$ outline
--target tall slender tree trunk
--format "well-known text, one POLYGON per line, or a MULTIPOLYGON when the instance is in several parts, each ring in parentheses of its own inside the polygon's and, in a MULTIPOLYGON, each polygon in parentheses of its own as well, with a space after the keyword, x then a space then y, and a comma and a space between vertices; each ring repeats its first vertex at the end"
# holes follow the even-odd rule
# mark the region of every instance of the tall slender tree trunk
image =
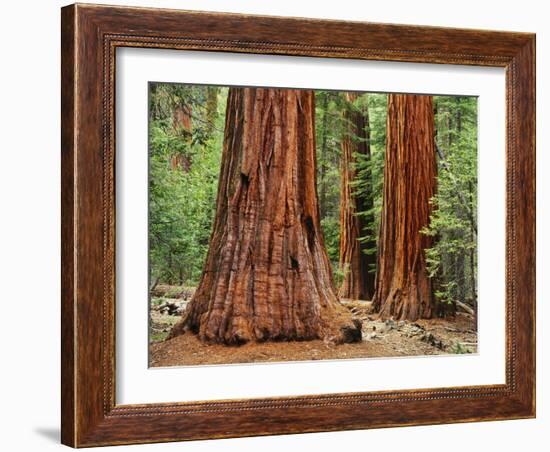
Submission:
MULTIPOLYGON (((192 136, 192 112, 191 105, 185 104, 178 104, 174 110, 172 120, 172 126, 175 132, 183 138, 186 142, 190 143, 192 136)), ((171 156, 170 163, 173 170, 178 169, 178 168, 185 172, 189 171, 192 163, 190 155, 180 153, 176 153, 171 156)))
POLYGON ((366 171, 365 177, 368 179, 358 188, 352 184, 357 181, 357 154, 363 156, 367 161, 370 159, 369 124, 368 110, 364 111, 357 110, 353 103, 358 97, 356 93, 345 93, 348 105, 343 114, 346 125, 346 129, 342 138, 340 217, 340 234, 339 265, 344 271, 344 278, 339 291, 339 297, 353 299, 370 300, 374 293, 375 274, 369 271, 376 262, 375 253, 366 253, 375 249, 374 240, 360 241, 365 235, 373 237, 373 231, 374 219, 372 211, 373 204, 372 187, 370 179, 370 171, 366 171))
MULTIPOLYGON (((475 319, 475 329, 477 332, 478 324, 478 309, 477 286, 477 270, 475 252, 476 254, 477 247, 475 247, 470 250, 469 254, 470 278, 471 293, 475 319)), ((469 181, 468 186, 471 205, 473 205, 474 195, 475 197, 473 185, 471 181, 469 181)), ((477 232, 474 228, 472 223, 470 228, 470 232, 472 239, 477 238, 477 232)))
POLYGON ((217 117, 218 105, 218 99, 219 87, 213 86, 207 87, 206 112, 206 123, 207 121, 206 130, 207 136, 210 137, 212 136, 215 126, 215 122, 217 117))
POLYGON ((434 141, 434 116, 431 96, 390 94, 388 99, 387 138, 384 173, 384 188, 377 265, 376 288, 373 305, 383 318, 388 317, 411 320, 431 317, 434 306, 431 281, 428 276, 426 266, 425 249, 431 247, 432 239, 420 231, 429 224, 431 208, 430 201, 436 190, 436 167, 434 141))
POLYGON ((328 109, 329 93, 325 92, 323 98, 321 105, 321 109, 323 112, 323 117, 321 127, 321 141, 320 152, 321 162, 319 170, 320 176, 319 186, 320 206, 320 219, 324 218, 326 214, 326 193, 327 189, 326 178, 326 159, 327 147, 328 125, 328 109))
MULTIPOLYGON (((436 273, 432 279, 432 288, 434 293, 446 291, 444 283, 449 272, 446 253, 441 256, 441 258, 436 273)), ((436 162, 440 165, 443 159, 441 154, 437 152, 438 148, 438 135, 440 131, 444 131, 443 122, 441 118, 445 111, 442 112, 438 107, 438 103, 434 101, 434 140, 436 149, 436 154, 440 156, 438 161, 436 157, 436 162)), ((446 316, 446 303, 438 303, 435 315, 442 317, 446 316)), ((442 232, 438 230, 433 238, 433 242, 439 242, 443 239, 442 232)))
MULTIPOLYGON (((456 303, 453 301, 456 299, 463 303, 465 302, 466 296, 465 263, 466 256, 466 252, 463 248, 458 251, 455 259, 456 273, 456 280, 457 284, 456 291, 456 298, 453 300, 452 307, 455 312, 456 310, 456 303)), ((462 131, 462 119, 461 112, 460 97, 456 97, 455 100, 456 105, 455 116, 456 133, 457 135, 456 140, 459 144, 462 131)), ((457 202, 456 207, 459 219, 466 217, 465 206, 457 202)), ((468 233, 462 230, 460 240, 465 241, 468 233)))
POLYGON ((225 132, 216 214, 208 254, 200 283, 180 322, 172 329, 169 338, 179 335, 188 329, 198 334, 202 341, 240 344, 248 341, 324 339, 336 343, 361 340, 361 326, 338 301, 331 280, 331 271, 320 226, 316 184, 316 169, 314 115, 314 92, 309 90, 229 88, 225 132))

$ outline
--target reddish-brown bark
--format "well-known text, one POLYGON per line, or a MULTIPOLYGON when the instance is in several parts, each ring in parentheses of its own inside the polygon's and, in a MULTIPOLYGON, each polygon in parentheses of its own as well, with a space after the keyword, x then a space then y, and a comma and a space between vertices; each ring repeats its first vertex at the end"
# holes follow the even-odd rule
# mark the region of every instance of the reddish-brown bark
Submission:
POLYGON ((357 94, 349 92, 345 95, 347 102, 351 105, 343 111, 346 128, 342 138, 340 217, 340 238, 339 265, 344 271, 344 277, 338 294, 340 298, 369 300, 373 297, 375 277, 369 270, 376 262, 375 254, 366 254, 369 248, 374 249, 376 244, 371 241, 358 241, 366 235, 372 235, 371 228, 374 222, 366 212, 372 209, 372 199, 371 186, 368 182, 359 188, 352 185, 357 176, 356 159, 356 153, 370 158, 369 127, 368 111, 359 111, 352 104, 357 98, 357 94))
POLYGON ((388 100, 387 129, 387 139, 385 159, 383 201, 377 263, 376 288, 373 304, 382 317, 412 320, 431 317, 434 304, 431 281, 427 273, 425 255, 425 249, 430 247, 432 242, 430 237, 420 232, 429 222, 431 207, 430 201, 436 190, 436 172, 433 105, 431 96, 415 95, 390 94, 388 100))
MULTIPOLYGON (((176 106, 172 118, 172 126, 175 132, 181 135, 189 143, 191 142, 192 134, 192 111, 190 105, 181 104, 176 106)), ((171 156, 170 161, 171 168, 174 170, 179 168, 185 172, 188 172, 191 166, 192 162, 191 156, 183 153, 178 153, 171 156)))
POLYGON ((335 343, 361 340, 360 324, 352 320, 349 311, 339 304, 331 280, 331 271, 319 223, 319 209, 316 190, 316 169, 314 115, 314 93, 310 90, 230 88, 228 96, 224 144, 217 202, 217 210, 207 258, 199 286, 180 322, 172 329, 169 338, 174 337, 189 329, 205 341, 238 344, 248 341, 324 339, 335 343))
POLYGON ((215 122, 217 114, 218 103, 218 99, 219 87, 215 86, 210 86, 207 88, 206 109, 206 133, 209 138, 212 134, 215 127, 215 122))
POLYGON ((191 106, 186 104, 176 106, 173 116, 173 126, 174 130, 182 132, 186 134, 190 134, 192 130, 192 113, 191 106))

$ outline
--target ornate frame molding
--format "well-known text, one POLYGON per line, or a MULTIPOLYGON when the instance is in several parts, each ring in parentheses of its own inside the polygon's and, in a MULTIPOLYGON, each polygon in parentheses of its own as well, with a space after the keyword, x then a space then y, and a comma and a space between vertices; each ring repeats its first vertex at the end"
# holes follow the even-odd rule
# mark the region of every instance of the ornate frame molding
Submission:
POLYGON ((241 15, 85 5, 77 4, 62 8, 62 410, 62 442, 73 447, 366 428, 534 417, 535 410, 535 36, 531 34, 241 15), (506 67, 507 142, 506 157, 507 186, 506 223, 506 383, 501 385, 204 402, 116 406, 115 401, 115 170, 115 110, 114 99, 116 52, 117 47, 141 47, 308 56, 506 67))

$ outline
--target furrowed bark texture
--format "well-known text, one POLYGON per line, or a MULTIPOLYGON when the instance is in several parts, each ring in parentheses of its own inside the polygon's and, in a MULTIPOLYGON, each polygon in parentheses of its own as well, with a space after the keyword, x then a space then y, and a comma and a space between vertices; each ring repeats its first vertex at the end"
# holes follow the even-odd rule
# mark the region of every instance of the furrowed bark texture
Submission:
POLYGON ((434 143, 434 116, 431 96, 390 94, 388 99, 387 138, 385 160, 383 201, 377 264, 376 287, 373 305, 383 318, 392 317, 396 319, 415 320, 419 318, 431 318, 434 305, 431 281, 428 277, 424 250, 432 245, 432 241, 430 237, 420 232, 429 222, 431 207, 430 201, 436 190, 436 167, 434 143))
POLYGON ((173 329, 169 338, 179 335, 188 329, 198 334, 201 341, 240 344, 248 341, 324 339, 334 343, 358 341, 361 337, 360 323, 352 321, 349 311, 339 304, 331 280, 331 268, 325 249, 319 221, 319 210, 316 189, 316 170, 314 116, 314 92, 309 90, 230 88, 228 96, 223 154, 217 201, 217 209, 209 250, 202 277, 196 292, 181 320, 173 329))
MULTIPOLYGON (((346 130, 342 138, 340 218, 340 239, 339 266, 345 271, 343 281, 339 290, 339 298, 370 300, 374 292, 375 274, 369 272, 369 268, 376 263, 375 255, 366 253, 366 249, 375 249, 375 243, 358 240, 367 234, 372 235, 372 231, 368 228, 373 226, 374 219, 367 215, 358 215, 358 212, 365 212, 372 209, 373 201, 371 183, 362 184, 360 188, 352 186, 357 177, 356 164, 356 154, 360 154, 370 159, 369 126, 368 111, 359 111, 352 104, 344 112, 344 118, 347 125, 346 130)), ((351 104, 358 98, 356 93, 345 93, 347 102, 351 104)))

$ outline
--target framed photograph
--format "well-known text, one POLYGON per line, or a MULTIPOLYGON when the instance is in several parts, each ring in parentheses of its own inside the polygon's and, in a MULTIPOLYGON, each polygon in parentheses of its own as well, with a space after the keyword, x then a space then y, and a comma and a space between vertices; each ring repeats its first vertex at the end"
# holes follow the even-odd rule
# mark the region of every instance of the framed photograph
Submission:
POLYGON ((76 4, 62 8, 62 443, 78 447, 535 417, 535 38, 534 34, 76 4))

